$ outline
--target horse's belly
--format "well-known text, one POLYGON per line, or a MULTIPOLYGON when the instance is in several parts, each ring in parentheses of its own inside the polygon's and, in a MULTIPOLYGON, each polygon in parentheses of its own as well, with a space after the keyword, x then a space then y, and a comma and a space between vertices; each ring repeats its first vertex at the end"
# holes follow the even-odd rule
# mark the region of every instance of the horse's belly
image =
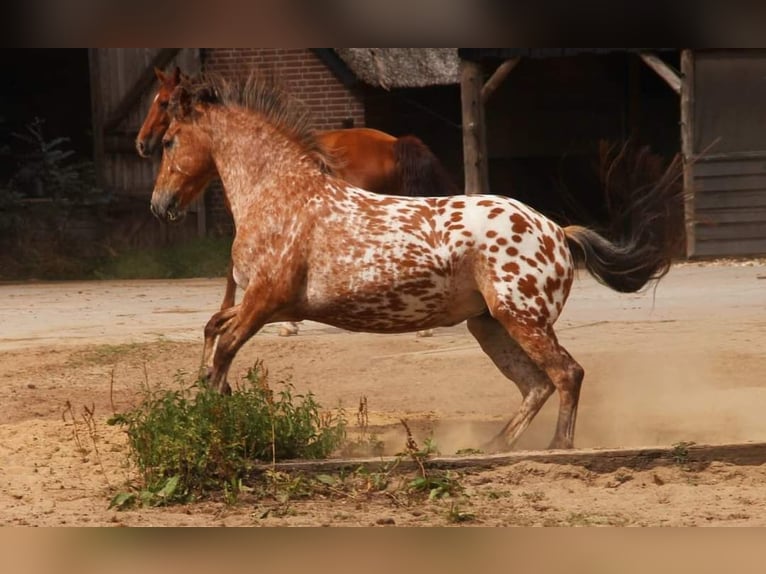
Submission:
POLYGON ((473 285, 460 286, 451 282, 420 279, 389 286, 375 285, 360 285, 356 291, 325 292, 321 290, 309 290, 301 312, 304 318, 321 322, 349 330, 380 332, 384 333, 413 331, 441 326, 453 325, 482 312, 485 308, 485 301, 473 285))

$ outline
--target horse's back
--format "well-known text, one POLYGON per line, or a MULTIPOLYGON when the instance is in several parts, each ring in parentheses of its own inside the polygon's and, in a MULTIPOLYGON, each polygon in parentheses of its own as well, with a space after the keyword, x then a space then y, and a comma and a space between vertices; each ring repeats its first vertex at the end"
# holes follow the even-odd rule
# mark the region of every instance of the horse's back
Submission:
POLYGON ((334 171, 336 175, 350 184, 378 193, 398 194, 399 188, 397 179, 393 146, 397 138, 383 132, 368 128, 353 128, 351 129, 326 131, 317 135, 321 145, 337 158, 338 164, 334 171))

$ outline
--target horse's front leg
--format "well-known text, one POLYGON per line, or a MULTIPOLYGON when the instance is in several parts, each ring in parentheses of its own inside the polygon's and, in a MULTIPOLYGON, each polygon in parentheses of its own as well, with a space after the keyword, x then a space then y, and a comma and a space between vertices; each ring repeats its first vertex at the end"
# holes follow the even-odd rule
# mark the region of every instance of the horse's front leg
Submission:
POLYGON ((237 285, 233 276, 233 262, 230 261, 227 273, 227 281, 224 296, 220 308, 221 313, 214 315, 207 323, 204 330, 204 340, 200 375, 203 379, 209 377, 212 367, 212 357, 214 352, 219 329, 217 324, 223 320, 219 315, 234 306, 237 285))
POLYGON ((236 306, 230 306, 214 314, 204 327, 204 341, 202 357, 200 369, 200 378, 208 382, 212 374, 213 366, 213 357, 217 346, 218 336, 221 331, 232 319, 236 314, 238 310, 236 306))
POLYGON ((233 261, 230 261, 227 273, 227 282, 223 300, 220 307, 221 311, 233 306, 235 302, 235 297, 237 286, 233 274, 233 261))
POLYGON ((226 379, 232 360, 243 344, 259 331, 268 320, 279 308, 282 302, 280 297, 252 282, 244 293, 241 303, 224 311, 218 312, 207 324, 218 331, 218 337, 212 355, 212 367, 210 377, 210 384, 223 393, 230 393, 231 389, 226 379))

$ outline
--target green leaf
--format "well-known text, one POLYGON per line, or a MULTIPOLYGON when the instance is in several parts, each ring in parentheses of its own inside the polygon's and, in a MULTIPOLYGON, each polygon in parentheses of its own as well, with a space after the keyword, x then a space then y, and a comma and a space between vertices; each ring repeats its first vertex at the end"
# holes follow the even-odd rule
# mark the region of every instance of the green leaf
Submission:
POLYGON ((338 484, 338 479, 331 475, 325 474, 321 474, 316 476, 316 480, 326 485, 331 486, 338 484))
POLYGON ((136 501, 136 497, 135 493, 126 492, 122 492, 115 495, 111 500, 109 504, 109 508, 116 508, 119 510, 124 510, 133 506, 136 501))
POLYGON ((174 494, 177 488, 179 483, 180 477, 179 475, 174 475, 168 479, 160 490, 156 492, 156 496, 164 501, 170 499, 174 494))

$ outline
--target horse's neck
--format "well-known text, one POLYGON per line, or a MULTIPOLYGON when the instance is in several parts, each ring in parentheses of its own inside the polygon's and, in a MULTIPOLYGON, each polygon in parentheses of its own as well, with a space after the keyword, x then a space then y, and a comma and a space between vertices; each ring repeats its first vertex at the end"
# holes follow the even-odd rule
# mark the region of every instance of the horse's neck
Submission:
MULTIPOLYGON (((221 120, 218 128, 212 131, 213 158, 224 188, 224 192, 229 203, 235 223, 243 218, 262 217, 264 211, 271 213, 282 210, 293 211, 302 201, 303 187, 295 185, 301 170, 307 169, 305 160, 286 137, 271 126, 249 115, 237 114, 221 120)), ((307 181, 312 180, 307 173, 307 181)))

